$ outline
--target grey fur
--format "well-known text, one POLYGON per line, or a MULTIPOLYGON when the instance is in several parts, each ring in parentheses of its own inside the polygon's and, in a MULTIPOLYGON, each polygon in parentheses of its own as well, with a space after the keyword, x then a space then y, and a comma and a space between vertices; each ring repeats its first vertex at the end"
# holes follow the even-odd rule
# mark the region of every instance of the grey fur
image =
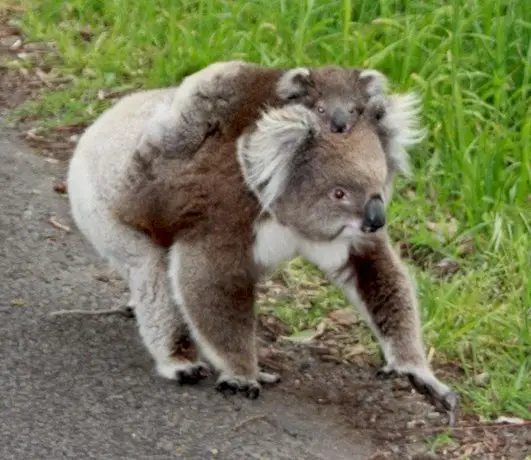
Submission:
POLYGON ((377 194, 388 204, 393 178, 407 158, 405 149, 419 138, 409 96, 393 95, 382 116, 374 117, 370 109, 363 113, 348 134, 340 137, 323 128, 318 116, 304 105, 295 103, 265 110, 254 123, 250 104, 232 115, 246 117, 243 133, 218 133, 206 139, 191 158, 157 159, 146 169, 131 168, 137 157, 138 139, 161 103, 167 106, 176 100, 174 88, 140 92, 124 98, 95 121, 80 139, 69 168, 68 187, 73 216, 81 232, 129 283, 141 336, 154 359, 160 376, 181 380, 188 375, 199 376, 205 364, 190 350, 183 352, 180 346, 189 331, 202 356, 219 372, 218 388, 245 391, 249 397, 257 397, 261 382, 274 382, 279 376, 259 372, 256 356, 254 305, 256 281, 281 262, 299 254, 314 263, 329 276, 364 313, 381 345, 387 361, 384 371, 408 375, 415 386, 450 413, 453 422, 459 403, 457 395, 434 376, 425 357, 414 290, 406 271, 389 242, 385 228, 367 234, 360 231, 366 202, 377 194))

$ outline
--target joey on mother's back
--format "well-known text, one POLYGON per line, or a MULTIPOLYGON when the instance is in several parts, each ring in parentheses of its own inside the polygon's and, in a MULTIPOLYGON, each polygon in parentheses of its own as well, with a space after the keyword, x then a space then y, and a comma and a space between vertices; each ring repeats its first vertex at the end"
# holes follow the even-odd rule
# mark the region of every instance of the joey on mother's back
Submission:
POLYGON ((323 125, 335 133, 348 133, 362 114, 368 101, 383 92, 386 86, 386 80, 382 73, 369 69, 346 68, 330 65, 317 68, 300 67, 291 69, 263 67, 253 63, 235 60, 214 63, 185 78, 168 102, 160 103, 139 137, 137 148, 141 161, 148 162, 158 157, 186 159, 193 155, 209 135, 216 131, 224 133, 227 138, 237 137, 248 124, 255 121, 261 110, 291 103, 303 104, 317 114, 323 125))
POLYGON ((256 355, 254 301, 257 281, 280 263, 299 254, 318 266, 364 314, 387 358, 383 372, 407 375, 415 387, 448 412, 453 423, 459 403, 458 395, 434 376, 425 357, 415 295, 409 276, 394 250, 385 230, 385 210, 391 196, 392 178, 408 166, 405 148, 417 141, 416 100, 412 95, 381 96, 368 101, 353 128, 341 136, 326 127, 312 109, 296 102, 266 109, 233 136, 218 130, 207 137, 193 156, 184 160, 154 162, 145 169, 130 168, 135 159, 137 139, 160 102, 172 102, 171 90, 157 90, 130 95, 105 112, 81 137, 70 164, 68 184, 72 213, 77 226, 101 256, 123 275, 130 287, 141 336, 161 376, 182 381, 199 380, 207 361, 219 372, 217 386, 257 397, 263 382, 275 382, 279 376, 259 371, 256 355), (189 332, 197 348, 182 350, 179 339, 189 332), (124 217, 124 203, 131 206, 124 217))

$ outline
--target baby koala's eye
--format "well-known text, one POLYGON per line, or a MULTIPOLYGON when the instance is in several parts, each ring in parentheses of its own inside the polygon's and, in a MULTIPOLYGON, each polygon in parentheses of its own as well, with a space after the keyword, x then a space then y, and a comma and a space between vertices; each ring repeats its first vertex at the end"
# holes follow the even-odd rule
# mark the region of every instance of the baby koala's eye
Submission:
POLYGON ((356 109, 355 105, 353 104, 354 105, 350 105, 348 108, 348 112, 352 114, 356 109))
POLYGON ((320 104, 317 108, 318 112, 320 113, 324 113, 325 111, 324 107, 321 105, 320 104))
POLYGON ((344 199, 346 196, 346 192, 341 188, 337 188, 333 190, 333 195, 335 199, 340 200, 344 199))
POLYGON ((356 110, 358 115, 360 116, 362 115, 364 111, 363 107, 357 107, 356 110))

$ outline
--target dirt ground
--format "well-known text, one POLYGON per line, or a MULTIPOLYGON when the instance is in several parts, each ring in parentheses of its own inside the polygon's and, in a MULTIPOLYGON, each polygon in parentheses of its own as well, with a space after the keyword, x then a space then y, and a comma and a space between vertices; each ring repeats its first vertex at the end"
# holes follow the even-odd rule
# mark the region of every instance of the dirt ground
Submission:
MULTIPOLYGON (((351 434, 353 439, 367 439, 372 448, 367 448, 367 455, 337 456, 332 458, 403 459, 409 458, 474 459, 527 459, 531 451, 531 425, 483 425, 475 415, 463 414, 456 428, 449 429, 445 416, 434 411, 433 407, 412 390, 406 379, 382 381, 374 377, 380 363, 377 357, 361 354, 348 358, 341 351, 355 333, 356 321, 332 321, 333 326, 310 345, 294 344, 279 340, 279 336, 286 333, 285 326, 274 318, 262 316, 260 332, 260 357, 262 366, 281 373, 283 379, 280 384, 264 391, 286 395, 291 403, 312 408, 326 425, 332 418, 342 432, 351 434), (429 441, 446 433, 451 433, 451 440, 434 447, 429 441)), ((10 24, 8 13, 0 17, 0 126, 11 110, 27 100, 37 98, 41 89, 55 85, 69 84, 65 79, 51 80, 47 78, 50 69, 39 65, 43 53, 54 53, 53 48, 25 43, 18 29, 10 24), (12 63, 30 59, 37 64, 32 68, 26 68, 12 63)), ((62 184, 66 163, 84 126, 80 125, 68 126, 36 134, 33 129, 34 119, 26 119, 12 131, 0 130, 0 136, 14 136, 57 165, 57 177, 48 185, 59 196, 65 192, 62 184)), ((253 415, 242 423, 251 424, 267 421, 270 415, 253 415)), ((99 281, 113 286, 121 283, 110 275, 103 275, 99 281)), ((447 371, 455 373, 455 369, 435 368, 442 379, 447 371)), ((307 455, 299 458, 327 458, 307 455)), ((291 437, 289 429, 283 435, 291 437)), ((206 387, 200 391, 212 391, 206 387)), ((135 321, 122 319, 116 321, 135 321)))

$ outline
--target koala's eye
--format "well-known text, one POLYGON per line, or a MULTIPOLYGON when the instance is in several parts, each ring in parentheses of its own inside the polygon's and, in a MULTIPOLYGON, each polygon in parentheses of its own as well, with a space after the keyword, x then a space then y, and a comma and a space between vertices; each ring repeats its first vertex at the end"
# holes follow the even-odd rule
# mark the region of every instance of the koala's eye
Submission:
POLYGON ((356 110, 358 115, 360 116, 362 115, 364 110, 363 107, 357 107, 356 110))
POLYGON ((324 107, 321 105, 320 104, 317 108, 318 112, 320 113, 324 113, 325 111, 324 107))
POLYGON ((333 195, 335 199, 340 200, 344 199, 346 195, 346 193, 343 189, 339 188, 337 188, 333 190, 333 195))

